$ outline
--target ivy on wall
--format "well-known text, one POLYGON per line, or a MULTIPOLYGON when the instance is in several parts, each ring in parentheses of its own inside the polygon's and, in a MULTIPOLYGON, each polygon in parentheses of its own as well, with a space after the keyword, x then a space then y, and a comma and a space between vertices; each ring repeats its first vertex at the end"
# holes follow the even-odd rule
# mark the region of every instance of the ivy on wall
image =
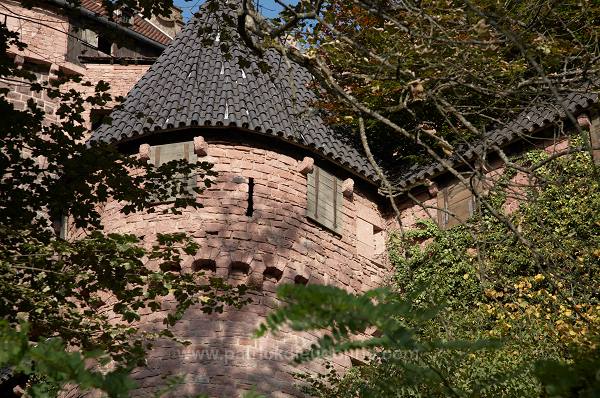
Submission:
MULTIPOLYGON (((370 361, 341 375, 332 368, 322 375, 300 375, 308 392, 317 397, 371 397, 380 396, 415 397, 432 396, 543 397, 597 396, 600 389, 598 351, 600 324, 600 188, 588 153, 577 153, 553 160, 536 169, 535 185, 523 189, 523 200, 516 211, 505 215, 517 227, 520 238, 483 207, 465 224, 444 231, 428 220, 419 221, 418 228, 390 237, 389 251, 396 268, 392 290, 417 310, 440 308, 432 319, 418 320, 405 314, 381 314, 396 318, 413 331, 420 348, 412 350, 400 345, 379 345, 370 361), (475 349, 467 349, 458 342, 481 342, 495 340, 501 344, 480 345, 475 349), (453 343, 442 349, 424 349, 428 341, 453 343)), ((500 212, 507 199, 507 188, 515 176, 514 170, 506 169, 486 198, 500 212)), ((515 160, 521 167, 529 167, 549 158, 545 151, 532 151, 515 160)))

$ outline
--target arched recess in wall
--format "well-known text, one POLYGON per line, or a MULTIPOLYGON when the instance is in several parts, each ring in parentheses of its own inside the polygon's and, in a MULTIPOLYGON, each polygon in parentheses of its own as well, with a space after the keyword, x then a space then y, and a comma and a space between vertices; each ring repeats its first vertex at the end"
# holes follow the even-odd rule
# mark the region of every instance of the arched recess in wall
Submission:
POLYGON ((263 273, 263 277, 265 281, 279 282, 281 279, 283 275, 283 270, 280 269, 272 266, 273 267, 266 267, 263 273))
POLYGON ((215 261, 211 259, 197 259, 192 262, 192 271, 197 272, 216 272, 217 267, 215 261))
POLYGON ((248 276, 250 272, 250 266, 248 263, 240 261, 231 261, 229 268, 229 281, 233 283, 246 283, 248 276))

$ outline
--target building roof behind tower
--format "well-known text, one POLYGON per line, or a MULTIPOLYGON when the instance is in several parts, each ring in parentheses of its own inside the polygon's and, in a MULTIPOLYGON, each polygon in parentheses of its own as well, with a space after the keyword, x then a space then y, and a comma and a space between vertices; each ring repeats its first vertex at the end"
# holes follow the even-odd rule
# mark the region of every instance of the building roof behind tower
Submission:
MULTIPOLYGON (((131 30, 159 43, 166 45, 169 44, 172 38, 151 22, 137 14, 133 14, 131 24, 129 27, 131 30)), ((107 18, 108 14, 100 0, 81 0, 81 6, 99 15, 107 18)))

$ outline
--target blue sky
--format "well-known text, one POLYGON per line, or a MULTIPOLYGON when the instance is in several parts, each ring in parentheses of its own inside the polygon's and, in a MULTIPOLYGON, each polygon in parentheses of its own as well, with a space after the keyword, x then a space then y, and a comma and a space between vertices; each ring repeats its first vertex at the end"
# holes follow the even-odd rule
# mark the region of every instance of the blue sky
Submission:
MULTIPOLYGON (((174 0, 175 5, 182 9, 184 21, 188 21, 191 16, 199 7, 205 0, 193 0, 189 1, 183 0, 174 0)), ((281 8, 275 1, 271 0, 255 0, 255 3, 260 11, 267 17, 273 17, 277 15, 281 8)), ((295 3, 295 0, 284 0, 288 4, 295 3)))

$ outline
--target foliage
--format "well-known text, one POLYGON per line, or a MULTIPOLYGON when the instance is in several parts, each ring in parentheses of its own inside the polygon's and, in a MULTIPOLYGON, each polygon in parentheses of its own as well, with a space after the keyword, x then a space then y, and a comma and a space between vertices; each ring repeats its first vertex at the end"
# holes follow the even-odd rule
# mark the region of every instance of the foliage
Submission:
POLYGON ((259 337, 269 331, 276 332, 285 326, 298 331, 327 331, 310 348, 298 354, 294 360, 301 362, 325 356, 362 349, 380 352, 381 359, 400 364, 401 368, 395 370, 394 378, 390 379, 390 369, 386 369, 385 380, 371 379, 364 385, 349 384, 338 378, 334 368, 329 375, 323 375, 330 381, 340 382, 333 391, 321 378, 304 375, 315 387, 322 387, 327 392, 325 396, 371 396, 389 396, 398 387, 397 382, 407 389, 422 386, 441 395, 454 394, 454 388, 436 364, 430 362, 429 357, 439 352, 449 353, 453 352, 470 353, 483 349, 491 349, 496 345, 493 340, 466 341, 442 339, 436 337, 418 335, 415 326, 424 324, 438 313, 435 308, 420 308, 413 305, 413 298, 402 297, 388 289, 382 288, 355 295, 333 286, 307 285, 284 285, 278 289, 278 297, 288 304, 268 315, 256 333, 259 337), (361 337, 367 328, 375 329, 376 333, 368 338, 361 337), (412 364, 408 362, 407 358, 413 358, 412 364))
MULTIPOLYGON (((430 148, 441 156, 451 154, 459 145, 480 137, 488 131, 500 127, 532 103, 546 102, 557 103, 556 95, 564 97, 570 92, 591 91, 597 88, 599 70, 592 60, 598 57, 597 21, 600 16, 600 5, 593 1, 563 1, 558 3, 544 0, 522 2, 472 1, 334 1, 324 2, 314 23, 300 26, 293 32, 297 40, 311 50, 310 56, 319 57, 326 66, 315 66, 317 74, 333 76, 340 89, 329 89, 330 96, 320 104, 330 111, 330 120, 335 123, 357 127, 357 115, 370 116, 367 125, 373 151, 384 165, 396 170, 401 165, 408 167, 416 162, 427 163, 431 161, 430 148), (383 122, 382 116, 396 125, 383 122)), ((301 2, 295 13, 288 12, 287 20, 316 7, 315 2, 301 2)))
POLYGON ((29 332, 27 323, 20 323, 17 330, 11 327, 7 321, 3 320, 0 323, 0 365, 9 367, 14 374, 24 374, 29 376, 44 375, 37 383, 33 383, 26 393, 33 398, 53 397, 57 394, 56 387, 68 383, 77 384, 83 391, 93 388, 105 391, 109 397, 124 397, 128 396, 127 392, 136 385, 129 378, 128 372, 121 367, 103 374, 97 371, 89 370, 86 361, 92 359, 97 361, 102 359, 98 352, 86 352, 85 357, 79 352, 68 352, 63 341, 59 338, 51 338, 43 340, 34 345, 29 342, 29 332))
POLYGON ((123 214, 135 212, 179 213, 183 207, 201 208, 195 197, 184 195, 186 188, 176 176, 193 174, 201 184, 196 193, 211 185, 215 174, 210 163, 189 164, 184 161, 172 161, 157 168, 110 145, 86 141, 90 135, 82 115, 85 109, 105 106, 113 101, 108 83, 101 81, 94 86, 76 77, 63 76, 57 81, 38 81, 35 75, 15 65, 8 53, 9 46, 26 47, 4 24, 0 24, 0 76, 4 85, 0 90, 0 112, 3 122, 0 128, 0 313, 3 320, 0 340, 5 348, 15 342, 15 350, 0 353, 0 367, 9 366, 30 376, 28 394, 36 396, 53 396, 68 382, 78 384, 82 388, 99 388, 111 396, 126 396, 133 383, 126 377, 133 368, 144 364, 145 355, 156 337, 178 340, 169 330, 191 305, 207 313, 223 310, 224 305, 241 306, 247 302, 244 286, 231 287, 218 278, 206 278, 200 273, 181 273, 182 257, 195 254, 199 247, 192 239, 180 233, 140 237, 103 231, 101 212, 108 203, 123 214), (23 110, 17 109, 9 99, 10 90, 5 84, 24 88, 59 103, 55 116, 46 115, 45 109, 31 98, 23 110), (142 315, 151 313, 164 314, 164 325, 152 331, 137 328, 142 315), (86 367, 88 358, 108 360, 115 370, 104 374, 86 367), (56 235, 59 226, 71 229, 68 239, 56 235), (171 197, 178 197, 172 204, 154 205, 171 197), (163 308, 166 302, 174 303, 169 312, 163 308), (93 94, 83 95, 84 89, 93 94))
MULTIPOLYGON (((500 145, 475 149, 471 144, 494 130, 505 127, 524 141, 536 141, 510 122, 522 111, 534 105, 555 106, 567 125, 582 133, 573 113, 562 104, 567 95, 597 92, 599 79, 597 22, 600 15, 599 2, 553 1, 508 2, 486 1, 307 1, 288 7, 274 27, 247 11, 260 28, 245 27, 266 40, 249 44, 264 49, 271 46, 310 69, 328 96, 318 104, 329 111, 330 121, 343 125, 346 135, 359 135, 373 166, 383 166, 383 192, 402 196, 415 187, 405 185, 406 168, 411 176, 419 176, 419 164, 435 164, 440 175, 451 176, 465 171, 481 179, 497 153, 503 162, 512 148, 499 136, 500 145), (293 34, 298 48, 281 46, 271 38, 293 34), (366 118, 366 133, 360 126, 366 118)), ((467 225, 445 232, 424 223, 421 230, 403 235, 392 242, 398 268, 395 286, 399 294, 411 296, 419 292, 410 303, 420 309, 445 304, 433 321, 405 325, 422 339, 473 340, 502 337, 503 348, 462 355, 442 350, 427 353, 416 359, 400 349, 400 361, 377 356, 371 364, 341 377, 331 374, 312 380, 315 394, 338 397, 373 396, 537 396, 550 393, 536 361, 564 361, 563 371, 573 364, 573 347, 592 354, 598 330, 598 175, 588 156, 581 154, 547 162, 543 153, 530 153, 509 166, 491 194, 478 197, 481 213, 467 225), (451 380, 451 387, 441 391, 436 383, 415 383, 405 369, 424 359, 440 368, 440 380, 451 380), (515 193, 523 204, 517 212, 505 215, 503 203, 515 193), (530 190, 520 187, 517 177, 537 184, 530 190)), ((260 330, 277 330, 285 325, 302 330, 327 330, 329 334, 307 353, 311 359, 322 347, 334 352, 354 346, 345 328, 354 327, 349 314, 331 313, 329 306, 305 296, 325 297, 317 288, 307 287, 306 295, 283 289, 282 296, 291 301, 260 330)), ((332 292, 337 310, 363 314, 357 306, 373 309, 368 295, 342 298, 332 292)), ((389 347, 380 346, 384 353, 395 354, 389 347)), ((533 125, 528 132, 543 126, 533 125)), ((417 206, 424 204, 411 197, 417 206)))
MULTIPOLYGON (((597 344, 600 327, 600 304, 597 287, 600 283, 598 269, 600 254, 600 187, 587 153, 578 153, 548 162, 536 169, 538 184, 523 189, 522 195, 536 198, 521 203, 518 210, 507 215, 531 245, 526 245, 501 221, 484 208, 466 224, 442 231, 428 219, 419 222, 418 227, 390 239, 390 255, 397 268, 392 291, 380 290, 356 296, 327 287, 284 287, 278 292, 288 304, 270 316, 260 331, 277 330, 285 325, 297 330, 327 330, 327 334, 305 354, 307 359, 359 348, 373 349, 370 361, 341 376, 333 367, 327 374, 302 376, 312 394, 320 397, 431 396, 501 396, 505 397, 572 396, 595 396, 598 392, 597 344), (501 346, 473 351, 479 343, 495 339, 501 341, 501 346), (355 340, 368 327, 377 328, 377 337, 355 340), (419 318, 419 313, 438 307, 431 317, 419 318), (390 325, 401 328, 403 338, 393 339, 395 331, 390 325), (455 350, 448 349, 457 341, 470 342, 455 350), (537 255, 547 260, 541 268, 535 259, 537 255)), ((517 174, 508 168, 487 196, 500 212, 509 198, 507 187, 517 174)), ((547 159, 548 154, 533 151, 516 160, 524 168, 547 159)), ((571 145, 579 144, 575 137, 571 145)))
POLYGON ((536 375, 544 387, 545 394, 549 397, 596 397, 600 392, 600 381, 599 374, 600 370, 599 353, 597 348, 592 351, 576 352, 571 363, 566 363, 555 361, 540 361, 536 367, 536 375))

